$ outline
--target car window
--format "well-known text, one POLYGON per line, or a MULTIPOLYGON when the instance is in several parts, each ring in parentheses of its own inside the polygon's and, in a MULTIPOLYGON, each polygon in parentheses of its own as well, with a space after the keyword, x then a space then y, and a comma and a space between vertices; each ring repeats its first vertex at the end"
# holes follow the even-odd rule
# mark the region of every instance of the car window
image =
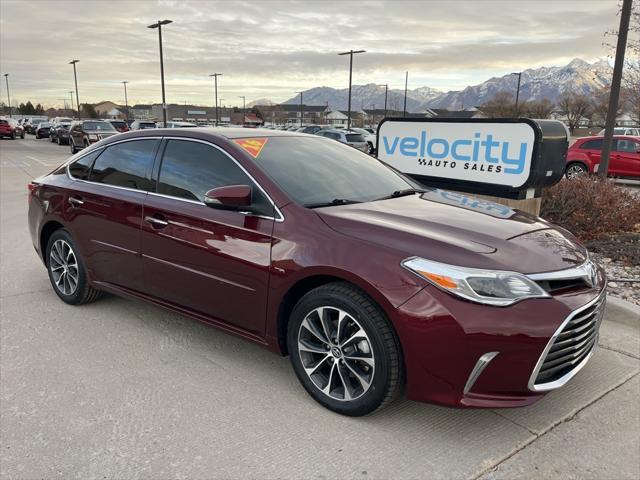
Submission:
POLYGON ((69 165, 69 174, 73 177, 80 180, 88 180, 92 164, 97 157, 102 153, 102 149, 100 149, 83 156, 74 162, 69 165))
POLYGON ((363 136, 360 134, 346 134, 346 136, 347 142, 356 143, 361 143, 365 141, 363 136))
POLYGON ((252 187, 252 205, 266 215, 273 215, 273 208, 271 204, 253 182, 236 163, 221 151, 209 145, 197 142, 181 140, 168 140, 161 164, 157 191, 161 194, 203 202, 206 192, 214 188, 231 185, 248 185, 252 187))
POLYGON ((84 122, 82 126, 84 130, 89 131, 115 131, 114 127, 109 122, 94 121, 90 122, 84 122))
POLYGON ((255 161, 258 166, 270 177, 294 200, 302 205, 326 202, 330 202, 335 199, 342 199, 358 201, 368 201, 392 194, 395 191, 413 187, 404 178, 381 162, 347 145, 310 136, 303 138, 272 137, 267 140, 255 161))
POLYGON ((90 180, 94 182, 140 190, 153 190, 153 184, 150 179, 150 173, 153 163, 155 150, 159 141, 155 139, 144 139, 116 144, 106 148, 103 154, 99 156, 94 165, 90 175, 90 180))
POLYGON ((603 140, 601 139, 593 139, 595 140, 590 140, 583 143, 580 147, 580 149, 588 149, 601 150, 602 148, 603 140))
POLYGON ((613 150, 618 151, 632 153, 636 153, 637 149, 640 144, 628 139, 617 139, 613 150))

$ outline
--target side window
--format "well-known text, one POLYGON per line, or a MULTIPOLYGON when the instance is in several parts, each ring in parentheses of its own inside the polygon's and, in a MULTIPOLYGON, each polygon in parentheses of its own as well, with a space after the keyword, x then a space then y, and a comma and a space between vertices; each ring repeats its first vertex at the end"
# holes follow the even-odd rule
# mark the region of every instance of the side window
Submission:
POLYGON ((614 150, 624 152, 631 153, 635 153, 639 144, 631 140, 624 139, 620 139, 615 141, 614 150))
POLYGON ((221 151, 211 146, 198 142, 179 140, 169 140, 164 153, 160 170, 157 193, 197 201, 203 201, 206 192, 217 187, 231 185, 248 185, 252 187, 252 204, 264 214, 269 216, 273 215, 272 205, 252 181, 237 164, 221 151))
POLYGON ((101 149, 83 156, 76 161, 69 165, 69 172, 71 176, 77 179, 82 180, 88 180, 92 165, 95 159, 102 153, 102 149, 101 149))
POLYGON ((603 141, 601 139, 597 139, 595 140, 591 140, 587 141, 580 146, 581 149, 601 150, 602 148, 603 141))
POLYGON ((120 143, 106 148, 103 154, 99 156, 94 165, 90 175, 90 180, 94 182, 140 190, 153 190, 153 183, 150 179, 150 173, 153 165, 154 153, 159 141, 155 139, 146 139, 120 143))

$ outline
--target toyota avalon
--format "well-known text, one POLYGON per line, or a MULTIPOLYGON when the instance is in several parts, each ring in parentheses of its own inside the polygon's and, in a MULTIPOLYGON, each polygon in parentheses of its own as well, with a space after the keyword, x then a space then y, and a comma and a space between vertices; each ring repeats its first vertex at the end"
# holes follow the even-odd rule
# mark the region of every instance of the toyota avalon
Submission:
POLYGON ((585 366, 596 347, 605 301, 605 275, 570 233, 530 214, 456 193, 421 187, 381 162, 349 146, 321 137, 282 131, 207 128, 143 130, 116 135, 89 146, 49 174, 29 183, 29 226, 33 244, 47 269, 54 293, 71 306, 92 302, 107 292, 153 303, 209 324, 289 357, 299 381, 312 397, 327 408, 345 415, 362 416, 384 405, 403 390, 410 399, 460 407, 511 407, 529 405, 549 391, 564 385, 585 366))

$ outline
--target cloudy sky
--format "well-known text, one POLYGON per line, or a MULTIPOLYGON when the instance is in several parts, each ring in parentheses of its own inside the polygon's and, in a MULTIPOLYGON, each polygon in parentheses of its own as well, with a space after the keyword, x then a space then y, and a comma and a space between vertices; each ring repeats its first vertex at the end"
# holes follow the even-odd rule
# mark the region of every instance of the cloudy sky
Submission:
MULTIPOLYGON (((145 27, 161 18, 175 22, 163 29, 167 102, 178 103, 212 104, 213 81, 208 74, 222 71, 218 93, 226 105, 243 103, 237 96, 246 95, 247 102, 265 97, 280 102, 294 96, 297 91, 317 86, 346 87, 348 83, 348 57, 336 53, 351 49, 366 49, 367 53, 354 57, 354 84, 387 83, 396 89, 404 86, 404 70, 410 71, 410 89, 426 85, 443 90, 458 89, 481 82, 490 77, 532 67, 562 65, 577 57, 590 61, 605 57, 610 51, 603 45, 603 33, 617 25, 618 0, 502 0, 397 1, 389 0, 320 1, 230 0, 111 0, 0 0, 0 74, 9 73, 12 103, 28 100, 59 106, 73 88, 73 71, 69 61, 77 58, 80 102, 108 100, 125 103, 121 81, 128 80, 129 103, 160 102, 158 32, 145 27)), ((6 87, 2 81, 1 98, 6 102, 6 87)))

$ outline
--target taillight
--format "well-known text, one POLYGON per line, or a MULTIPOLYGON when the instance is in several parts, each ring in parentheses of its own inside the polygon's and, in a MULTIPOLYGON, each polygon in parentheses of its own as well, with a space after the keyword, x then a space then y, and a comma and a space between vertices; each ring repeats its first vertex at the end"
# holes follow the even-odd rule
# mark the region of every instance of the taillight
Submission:
POLYGON ((35 194, 39 186, 39 184, 34 182, 30 182, 27 186, 28 190, 28 202, 30 202, 32 198, 35 194))

